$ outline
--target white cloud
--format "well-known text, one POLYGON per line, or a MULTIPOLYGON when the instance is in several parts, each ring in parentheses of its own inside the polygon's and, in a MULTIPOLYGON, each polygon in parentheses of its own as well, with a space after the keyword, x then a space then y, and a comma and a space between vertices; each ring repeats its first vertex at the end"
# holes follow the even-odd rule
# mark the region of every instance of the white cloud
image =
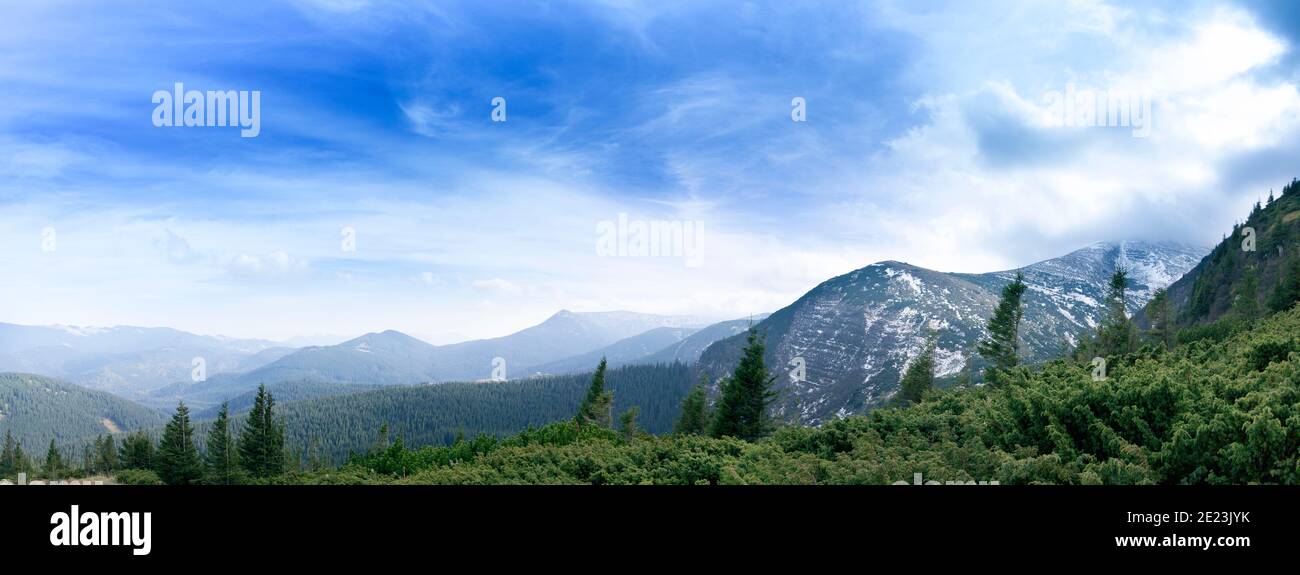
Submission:
POLYGON ((1076 2, 1045 12, 1030 7, 1009 22, 954 35, 952 14, 897 12, 895 21, 936 52, 923 56, 911 74, 931 80, 936 89, 917 102, 918 125, 888 143, 888 150, 862 167, 849 166, 819 185, 847 192, 823 215, 833 228, 863 227, 876 230, 873 245, 919 265, 970 272, 1020 265, 1098 240, 1144 237, 1210 245, 1247 211, 1258 190, 1241 189, 1225 175, 1225 165, 1234 155, 1286 145, 1300 135, 1300 100, 1295 83, 1266 73, 1290 47, 1241 12, 1223 8, 1162 15, 1183 20, 1156 26, 1134 12, 1109 10, 1101 2, 1076 2), (1149 138, 1132 138, 1128 129, 1048 127, 1044 94, 1071 86, 1081 90, 1145 92, 1152 97, 1154 121, 1149 138), (998 43, 1035 54, 1035 59, 999 58, 985 45, 995 37, 998 43), (1094 22, 1077 28, 1078 36, 1042 37, 1081 22, 1094 22), (1026 13, 1040 21, 1033 28, 1016 25, 1026 13))

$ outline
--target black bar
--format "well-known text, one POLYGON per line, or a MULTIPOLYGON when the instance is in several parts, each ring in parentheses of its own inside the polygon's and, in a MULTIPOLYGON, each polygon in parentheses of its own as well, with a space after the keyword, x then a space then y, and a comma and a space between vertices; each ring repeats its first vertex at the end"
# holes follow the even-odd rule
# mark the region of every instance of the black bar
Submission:
POLYGON ((1288 557, 1296 543, 1297 488, 1257 486, 1204 487, 908 486, 858 487, 436 487, 432 486, 264 487, 13 486, 0 488, 1 540, 21 558, 92 561, 96 564, 155 565, 210 556, 232 561, 273 550, 276 562, 328 565, 343 558, 376 556, 445 562, 449 556, 544 560, 585 545, 616 544, 647 564, 670 559, 671 553, 707 550, 710 556, 737 545, 780 556, 748 555, 746 559, 765 563, 803 558, 855 557, 870 564, 880 558, 953 559, 992 565, 1005 558, 1042 554, 1072 558, 1061 566, 1135 561, 1200 565, 1288 557), (72 504, 82 512, 151 512, 151 549, 147 556, 134 556, 130 547, 52 546, 51 515, 70 512, 72 504), (1247 546, 1119 548, 1116 537, 1165 536, 1250 538, 1247 546))

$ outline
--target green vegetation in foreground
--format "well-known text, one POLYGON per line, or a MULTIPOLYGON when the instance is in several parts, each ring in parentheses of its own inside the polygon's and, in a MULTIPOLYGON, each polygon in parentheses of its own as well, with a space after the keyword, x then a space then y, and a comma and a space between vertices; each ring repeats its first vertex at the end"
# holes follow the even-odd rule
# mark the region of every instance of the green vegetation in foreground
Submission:
POLYGON ((1094 380, 1091 365, 1067 359, 1053 361, 1034 371, 1021 365, 1007 370, 1001 385, 931 393, 920 403, 842 419, 819 428, 781 427, 757 442, 690 435, 624 437, 611 429, 587 425, 579 432, 570 420, 500 439, 481 437, 445 447, 405 448, 399 442, 359 458, 338 470, 286 474, 275 481, 286 483, 546 484, 887 484, 921 473, 929 480, 996 480, 1003 484, 1230 484, 1271 483, 1300 484, 1300 388, 1300 307, 1257 322, 1251 329, 1230 334, 1221 340, 1205 338, 1169 351, 1153 344, 1111 359, 1106 380, 1094 380))

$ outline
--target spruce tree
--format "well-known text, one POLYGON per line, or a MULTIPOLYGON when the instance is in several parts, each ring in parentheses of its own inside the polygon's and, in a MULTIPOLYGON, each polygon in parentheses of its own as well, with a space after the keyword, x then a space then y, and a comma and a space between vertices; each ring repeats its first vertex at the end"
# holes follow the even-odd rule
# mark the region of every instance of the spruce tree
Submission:
POLYGON ((19 473, 31 473, 33 470, 32 463, 29 456, 24 451, 20 442, 15 446, 14 459, 14 467, 13 472, 16 476, 19 473))
POLYGON ((232 437, 227 403, 223 403, 209 431, 204 457, 205 469, 205 481, 210 484, 223 485, 231 485, 236 484, 239 470, 235 445, 232 437))
POLYGON ((152 440, 142 431, 138 431, 124 438, 119 453, 120 464, 123 469, 152 470, 154 457, 152 440))
POLYGON ((12 435, 11 430, 6 429, 2 452, 0 452, 0 477, 6 477, 14 474, 16 469, 16 443, 12 435))
POLYGON ((52 438, 47 453, 43 470, 45 478, 51 480, 57 480, 64 467, 62 456, 52 438))
POLYGON ((1127 314, 1126 305, 1126 290, 1128 285, 1127 272, 1124 268, 1120 268, 1114 272, 1109 283, 1106 298, 1106 315, 1098 328, 1098 342, 1101 355, 1106 356, 1128 353, 1133 350, 1135 333, 1132 323, 1127 314))
POLYGON ((102 441, 97 441, 97 468, 103 473, 111 473, 118 469, 118 453, 114 438, 111 434, 106 436, 102 441))
POLYGON ((168 485, 190 485, 198 482, 202 476, 202 464, 194 440, 194 431, 190 421, 188 408, 181 402, 172 418, 165 427, 158 448, 156 460, 156 470, 160 479, 168 485))
POLYGON ((591 424, 599 427, 610 428, 612 421, 613 393, 605 389, 605 376, 607 365, 606 359, 602 358, 593 376, 592 382, 583 401, 578 410, 577 419, 578 425, 591 424))
POLYGON ((683 435, 701 435, 707 433, 709 426, 709 415, 707 407, 707 401, 705 383, 707 376, 701 375, 701 381, 687 394, 682 403, 681 414, 674 428, 675 433, 683 435))
POLYGON ((764 361, 765 345, 755 329, 751 328, 739 363, 730 377, 724 381, 713 420, 711 434, 715 437, 734 437, 746 440, 755 440, 767 434, 771 427, 766 410, 774 400, 775 392, 771 389, 777 376, 769 374, 764 361))
POLYGON ((1007 372, 1019 363, 1019 329, 1024 310, 1022 303, 1023 295, 1027 288, 1021 273, 1017 273, 1013 282, 1003 288, 999 302, 987 324, 987 329, 990 335, 989 339, 980 342, 977 347, 978 353, 989 362, 990 366, 986 369, 985 378, 988 383, 996 385, 1002 382, 1007 372))
POLYGON ((239 462, 248 475, 255 478, 265 478, 277 476, 283 473, 285 464, 284 441, 284 430, 282 424, 274 418, 274 397, 266 390, 265 385, 260 385, 252 408, 247 417, 244 428, 239 439, 239 462))
POLYGON ((923 397, 933 390, 935 377, 934 368, 934 354, 938 338, 932 336, 927 339, 925 347, 922 351, 909 365, 900 382, 899 398, 903 401, 911 403, 917 403, 922 401, 923 397))

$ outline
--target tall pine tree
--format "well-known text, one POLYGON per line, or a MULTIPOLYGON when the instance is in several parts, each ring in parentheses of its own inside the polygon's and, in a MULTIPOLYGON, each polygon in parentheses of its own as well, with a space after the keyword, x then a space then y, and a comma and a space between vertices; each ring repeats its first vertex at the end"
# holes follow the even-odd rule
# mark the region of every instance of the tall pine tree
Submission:
POLYGON ((110 434, 105 437, 102 441, 97 441, 96 467, 103 473, 111 473, 119 468, 118 458, 118 453, 114 437, 110 434))
POLYGON ((52 438, 47 453, 43 470, 45 478, 51 480, 58 480, 64 468, 64 464, 62 456, 52 438))
POLYGON ((607 365, 606 359, 602 358, 593 376, 592 382, 577 414, 577 421, 579 426, 587 424, 608 428, 612 425, 613 393, 605 389, 605 376, 607 365))
POLYGON ((1098 328, 1098 337, 1099 355, 1104 356, 1123 354, 1133 350, 1135 342, 1135 330, 1126 310, 1126 292, 1128 285, 1127 271, 1121 267, 1114 272, 1109 283, 1106 298, 1106 314, 1098 328))
POLYGON ((209 431, 204 457, 205 469, 205 482, 218 485, 231 485, 236 484, 240 470, 235 446, 232 435, 227 403, 223 403, 209 431))
POLYGON ((13 473, 16 475, 20 473, 30 473, 33 471, 32 462, 30 458, 24 451, 20 441, 15 447, 14 458, 14 464, 13 473))
POLYGON ((1003 288, 1000 299, 992 317, 988 320, 987 327, 990 337, 978 344, 977 350, 990 364, 985 373, 985 378, 988 383, 995 385, 1002 383, 1008 371, 1019 363, 1019 328, 1024 313, 1022 300, 1027 287, 1021 273, 1017 273, 1013 282, 1003 288))
POLYGON ((155 465, 159 478, 168 485, 188 485, 197 483, 202 478, 202 464, 194 440, 194 430, 190 421, 188 408, 181 402, 172 418, 165 427, 158 448, 155 465))
POLYGON ((284 441, 284 426, 274 417, 274 397, 266 390, 265 385, 260 385, 252 409, 248 414, 244 428, 239 439, 239 460, 242 467, 251 477, 258 478, 274 477, 283 473, 285 464, 284 441))
POLYGON ((774 401, 775 393, 772 389, 776 376, 769 374, 764 361, 765 345, 755 329, 751 328, 747 337, 747 343, 739 363, 731 376, 722 383, 722 390, 713 419, 711 434, 715 437, 729 436, 747 440, 754 440, 762 437, 770 430, 771 424, 767 414, 767 407, 774 401))

